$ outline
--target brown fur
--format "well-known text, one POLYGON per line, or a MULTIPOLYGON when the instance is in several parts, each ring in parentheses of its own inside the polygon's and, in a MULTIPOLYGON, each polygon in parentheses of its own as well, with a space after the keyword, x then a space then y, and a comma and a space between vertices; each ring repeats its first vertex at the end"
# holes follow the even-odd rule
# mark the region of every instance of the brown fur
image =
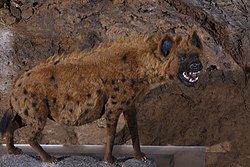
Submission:
POLYGON ((140 150, 139 138, 137 130, 136 113, 134 104, 156 85, 157 86, 173 79, 177 74, 180 64, 177 56, 181 53, 189 53, 194 52, 200 55, 201 49, 194 46, 190 42, 191 36, 182 37, 175 35, 162 36, 154 35, 153 36, 141 37, 116 41, 112 43, 102 45, 95 49, 89 52, 76 53, 66 56, 54 56, 43 62, 21 75, 14 85, 13 92, 10 99, 12 111, 12 119, 6 133, 6 139, 9 153, 21 153, 20 149, 14 147, 13 142, 13 134, 14 130, 22 126, 26 125, 31 128, 28 142, 37 152, 41 157, 43 161, 51 162, 55 162, 56 158, 50 156, 39 145, 37 139, 46 124, 47 118, 66 125, 82 125, 93 121, 99 118, 105 113, 107 122, 107 138, 106 151, 104 159, 108 162, 113 162, 112 150, 117 122, 120 114, 123 113, 127 121, 135 151, 135 158, 140 159, 145 159, 145 155, 140 150), (168 37, 175 42, 168 56, 164 58, 161 48, 161 41, 168 37))

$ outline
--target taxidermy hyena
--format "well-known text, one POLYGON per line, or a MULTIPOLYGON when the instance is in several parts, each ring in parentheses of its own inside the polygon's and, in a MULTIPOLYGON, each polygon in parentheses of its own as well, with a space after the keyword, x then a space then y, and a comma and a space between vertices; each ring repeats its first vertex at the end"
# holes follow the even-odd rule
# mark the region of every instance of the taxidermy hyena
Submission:
POLYGON ((58 159, 45 152, 38 142, 38 137, 46 124, 47 118, 66 125, 77 126, 89 123, 100 118, 105 113, 107 127, 106 146, 104 161, 112 163, 115 159, 112 154, 118 118, 122 112, 125 117, 131 136, 134 150, 135 158, 141 160, 146 160, 145 154, 141 152, 137 127, 135 103, 153 88, 169 81, 176 77, 186 86, 193 86, 198 80, 198 75, 202 67, 201 61, 199 59, 202 53, 202 43, 196 32, 189 35, 183 36, 172 34, 168 34, 163 36, 157 35, 148 36, 116 41, 112 43, 102 45, 91 51, 74 54, 67 56, 54 56, 25 72, 17 79, 10 97, 10 109, 4 115, 1 121, 1 130, 2 134, 6 134, 6 141, 8 153, 13 154, 18 154, 22 152, 19 148, 15 147, 13 143, 13 134, 16 129, 25 126, 29 126, 28 142, 39 155, 44 162, 56 162, 58 159))

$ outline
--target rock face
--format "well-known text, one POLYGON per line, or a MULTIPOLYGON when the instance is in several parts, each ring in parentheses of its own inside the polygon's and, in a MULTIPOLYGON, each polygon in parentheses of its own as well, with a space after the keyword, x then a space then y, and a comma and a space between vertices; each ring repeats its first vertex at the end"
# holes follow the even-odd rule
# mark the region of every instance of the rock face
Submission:
MULTIPOLYGON (((250 2, 246 0, 225 1, 221 0, 214 1, 202 0, 140 0, 136 1, 128 0, 70 0, 66 1, 54 0, 2 0, 0 4, 0 106, 1 115, 8 108, 8 95, 15 79, 19 73, 41 61, 55 54, 69 53, 75 51, 88 50, 102 43, 125 37, 156 33, 164 33, 171 28, 177 33, 185 33, 196 30, 203 40, 204 52, 202 59, 204 67, 198 84, 193 88, 188 88, 184 86, 177 80, 157 88, 149 93, 138 106, 138 115, 141 143, 151 145, 208 145, 207 166, 248 166, 250 162, 249 158, 250 134, 249 130, 250 126, 250 89, 249 85, 250 69, 250 14, 250 2)), ((96 122, 80 127, 65 127, 50 121, 41 138, 41 143, 93 144, 101 144, 105 142, 105 122, 101 119, 96 122)), ((123 119, 121 117, 118 131, 116 143, 122 144, 129 143, 129 134, 123 119)), ((16 133, 17 142, 25 143, 25 127, 16 133)))

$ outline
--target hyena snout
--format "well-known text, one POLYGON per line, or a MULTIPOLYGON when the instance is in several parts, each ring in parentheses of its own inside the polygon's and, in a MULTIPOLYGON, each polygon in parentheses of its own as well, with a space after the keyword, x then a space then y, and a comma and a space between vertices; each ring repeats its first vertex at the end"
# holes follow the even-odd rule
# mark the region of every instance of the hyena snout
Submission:
POLYGON ((199 60, 197 60, 192 62, 188 65, 188 69, 189 67, 190 71, 195 71, 193 72, 200 71, 201 71, 203 67, 201 61, 199 60))
POLYGON ((178 77, 179 79, 184 85, 189 86, 194 86, 197 81, 198 81, 200 72, 201 71, 203 67, 201 61, 197 58, 193 59, 191 59, 188 61, 180 63, 180 69, 179 67, 178 77))

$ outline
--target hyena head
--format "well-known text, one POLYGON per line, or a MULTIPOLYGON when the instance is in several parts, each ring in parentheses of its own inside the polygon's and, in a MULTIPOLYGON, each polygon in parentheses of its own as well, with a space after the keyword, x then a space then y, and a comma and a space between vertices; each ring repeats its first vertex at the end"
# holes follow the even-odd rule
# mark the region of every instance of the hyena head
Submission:
POLYGON ((193 32, 193 33, 185 37, 178 36, 174 35, 173 36, 169 35, 166 35, 161 41, 159 45, 159 49, 160 53, 158 54, 160 58, 160 61, 162 61, 164 65, 164 70, 167 74, 169 78, 176 76, 177 76, 180 81, 185 85, 188 86, 192 86, 197 82, 199 78, 199 74, 202 69, 202 64, 200 60, 201 55, 202 51, 203 50, 201 41, 199 37, 196 32, 193 32))

